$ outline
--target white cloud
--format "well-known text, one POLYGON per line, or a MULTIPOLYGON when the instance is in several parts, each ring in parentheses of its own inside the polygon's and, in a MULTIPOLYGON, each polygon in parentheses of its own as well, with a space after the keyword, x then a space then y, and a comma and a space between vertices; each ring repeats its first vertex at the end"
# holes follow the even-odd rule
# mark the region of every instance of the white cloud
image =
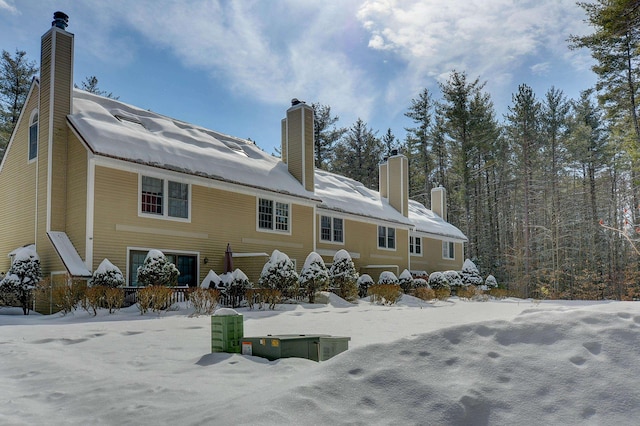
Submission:
POLYGON ((19 13, 16 7, 10 2, 6 0, 0 0, 0 11, 5 10, 9 12, 10 13, 15 14, 19 13))
POLYGON ((551 64, 548 62, 541 62, 543 63, 538 63, 531 66, 530 68, 531 72, 535 75, 548 75, 550 70, 551 70, 551 64))

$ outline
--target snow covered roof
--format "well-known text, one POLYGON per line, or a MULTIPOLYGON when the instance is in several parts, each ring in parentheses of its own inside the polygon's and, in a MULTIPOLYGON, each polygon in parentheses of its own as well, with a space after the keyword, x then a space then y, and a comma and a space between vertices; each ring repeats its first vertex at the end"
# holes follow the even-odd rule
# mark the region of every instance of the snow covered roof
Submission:
POLYGON ((287 165, 277 158, 264 152, 252 142, 180 121, 112 99, 92 94, 78 89, 74 89, 73 113, 67 117, 72 126, 94 154, 222 181, 304 198, 318 202, 319 207, 378 220, 391 222, 410 227, 415 226, 417 231, 458 241, 466 241, 464 234, 418 203, 411 200, 409 218, 403 216, 378 192, 367 188, 361 183, 352 179, 322 170, 315 169, 315 193, 307 191, 288 170, 287 165))
POLYGON ((457 242, 466 242, 467 238, 458 228, 445 221, 441 217, 418 202, 414 200, 409 200, 409 218, 415 226, 415 231, 421 233, 427 234, 438 237, 443 238, 457 242))
POLYGON ((314 194, 306 190, 288 171, 286 164, 263 151, 250 141, 230 136, 177 120, 115 100, 95 95, 78 89, 74 89, 73 113, 68 116, 71 125, 95 154, 180 172, 311 199, 315 199, 314 194))
POLYGON ((375 219, 380 219, 394 222, 410 226, 413 224, 411 220, 405 217, 389 204, 387 200, 380 196, 379 192, 370 189, 366 187, 361 183, 347 177, 322 170, 315 169, 315 193, 322 201, 319 207, 324 207, 331 210, 348 213, 375 219))
POLYGON ((65 232, 53 231, 48 231, 47 234, 55 249, 68 272, 73 277, 91 277, 92 274, 83 262, 75 248, 65 232))

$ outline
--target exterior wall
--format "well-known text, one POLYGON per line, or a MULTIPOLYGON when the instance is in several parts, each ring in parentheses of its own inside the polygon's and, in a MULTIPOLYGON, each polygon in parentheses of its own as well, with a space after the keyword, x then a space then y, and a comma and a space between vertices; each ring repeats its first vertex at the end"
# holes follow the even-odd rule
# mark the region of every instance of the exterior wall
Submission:
POLYGON ((35 243, 36 178, 37 161, 28 162, 29 138, 29 123, 31 112, 38 108, 38 86, 34 84, 30 95, 25 104, 11 143, 8 147, 0 171, 0 234, 0 272, 7 272, 11 264, 8 253, 17 248, 25 245, 35 243))
POLYGON ((40 120, 38 144, 38 190, 37 213, 37 234, 36 247, 44 271, 59 271, 65 269, 45 233, 49 230, 66 231, 67 195, 66 183, 68 130, 66 117, 71 111, 73 44, 73 35, 63 30, 53 27, 42 38, 42 44, 40 82, 40 120))
POLYGON ((343 219, 344 229, 344 244, 326 242, 320 240, 320 217, 324 215, 331 216, 329 212, 318 212, 316 222, 317 250, 322 256, 324 261, 329 264, 333 261, 333 254, 339 250, 344 249, 351 253, 357 253, 360 257, 352 257, 356 270, 361 274, 367 273, 376 281, 382 271, 389 270, 396 275, 409 268, 408 251, 408 230, 396 227, 396 250, 378 248, 378 224, 371 223, 349 219, 343 219), (384 265, 384 267, 371 267, 371 265, 384 265))
POLYGON ((460 271, 464 262, 463 243, 454 243, 455 259, 444 259, 442 256, 442 240, 430 238, 422 236, 422 256, 411 255, 411 270, 423 270, 429 273, 436 271, 455 270, 460 271))
POLYGON ((289 171, 299 182, 303 184, 306 190, 312 192, 314 189, 314 154, 313 109, 305 104, 301 103, 291 107, 287 112, 286 125, 283 129, 287 133, 282 135, 286 140, 286 162, 288 165, 289 171))
POLYGON ((388 182, 387 187, 389 204, 406 217, 408 217, 408 159, 403 155, 391 156, 387 161, 387 176, 388 182))
POLYGON ((68 236, 81 258, 85 261, 86 245, 86 235, 87 189, 87 172, 88 168, 87 163, 87 151, 84 146, 72 132, 69 131, 67 165, 67 174, 73 177, 67 181, 66 230, 68 236))
MULTIPOLYGON (((244 253, 266 253, 269 257, 275 248, 283 252, 296 261, 299 272, 306 257, 313 249, 313 236, 308 230, 313 228, 313 207, 292 204, 290 217, 291 235, 275 232, 262 232, 257 230, 257 195, 248 195, 197 185, 190 185, 191 195, 191 222, 142 217, 138 216, 138 173, 96 166, 95 177, 94 223, 93 242, 94 246, 93 269, 106 257, 128 275, 128 248, 155 249, 166 251, 183 251, 198 255, 199 283, 211 269, 220 275, 223 271, 224 255, 228 242, 236 255, 244 253)), ((241 268, 252 281, 256 282, 268 257, 263 254, 249 257, 234 257, 234 268, 241 268)), ((277 196, 264 196, 278 201, 277 196)))

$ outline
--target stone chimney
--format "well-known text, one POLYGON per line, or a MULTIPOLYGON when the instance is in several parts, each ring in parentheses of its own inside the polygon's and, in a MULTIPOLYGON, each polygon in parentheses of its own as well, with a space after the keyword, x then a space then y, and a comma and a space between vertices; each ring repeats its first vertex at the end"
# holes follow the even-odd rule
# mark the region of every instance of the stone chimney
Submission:
POLYGON ((294 98, 291 102, 291 106, 287 111, 286 118, 282 120, 282 161, 287 164, 289 172, 302 184, 307 191, 314 192, 314 122, 313 109, 304 102, 294 98))
POLYGON ((408 217, 408 160, 406 156, 399 154, 397 150, 393 150, 390 157, 387 159, 386 164, 381 164, 380 169, 380 192, 382 196, 388 199, 389 204, 406 217, 408 217))
POLYGON ((438 215, 447 222, 447 197, 445 187, 439 186, 435 187, 431 190, 431 210, 438 215))

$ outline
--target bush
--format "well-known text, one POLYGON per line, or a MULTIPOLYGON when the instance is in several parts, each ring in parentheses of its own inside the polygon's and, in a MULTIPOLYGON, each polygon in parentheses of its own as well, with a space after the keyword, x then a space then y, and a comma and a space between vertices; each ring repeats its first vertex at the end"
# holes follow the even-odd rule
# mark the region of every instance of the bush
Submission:
POLYGON ((269 260, 264 265, 259 281, 259 286, 263 288, 268 288, 274 290, 278 290, 284 297, 289 296, 294 293, 299 278, 293 263, 287 255, 277 250, 274 250, 269 260))
POLYGON ((389 305, 395 304, 401 298, 403 294, 402 290, 398 284, 380 284, 372 286, 368 289, 368 294, 371 298, 371 302, 389 305))
POLYGON ((470 285, 479 286, 483 284, 483 280, 476 265, 470 259, 466 259, 463 265, 461 273, 461 277, 464 285, 470 285))
POLYGON ((347 301, 351 302, 356 300, 358 295, 358 289, 357 282, 359 275, 355 269, 355 267, 350 255, 346 250, 341 249, 334 255, 332 264, 329 271, 330 286, 337 290, 338 295, 347 301))
POLYGON ((123 274, 118 267, 112 264, 109 260, 105 258, 93 274, 91 281, 91 286, 103 286, 112 288, 116 288, 124 286, 125 282, 123 274))
POLYGON ((450 292, 450 285, 448 280, 446 276, 441 272, 432 272, 429 277, 428 284, 433 290, 445 289, 450 292))
POLYGON ((120 309, 123 305, 124 301, 124 290, 121 288, 104 288, 104 298, 105 306, 109 311, 109 315, 116 311, 120 309))
POLYGON ((234 308, 239 307, 244 299, 245 299, 246 291, 253 286, 246 275, 239 269, 234 270, 236 271, 225 273, 219 277, 219 283, 215 286, 222 294, 226 296, 228 300, 227 303, 231 305, 234 308))
POLYGON ((124 302, 124 290, 121 288, 115 288, 102 285, 97 285, 86 288, 83 299, 81 301, 82 306, 87 312, 92 313, 96 317, 98 308, 107 308, 110 314, 121 308, 124 302))
POLYGON ((220 291, 212 288, 195 288, 189 292, 189 301, 194 309, 193 315, 197 316, 200 315, 211 315, 217 306, 220 295, 220 291))
POLYGON ((356 283, 358 287, 358 296, 362 298, 367 296, 369 287, 375 284, 373 280, 370 275, 366 274, 362 274, 358 279, 356 283))
POLYGON ((171 304, 172 289, 170 288, 158 285, 152 285, 154 286, 144 287, 138 291, 138 301, 137 305, 141 312, 141 316, 150 310, 154 312, 159 312, 164 311, 170 308, 171 304))
POLYGON ((458 272, 453 270, 450 270, 443 273, 447 279, 451 288, 455 288, 457 289, 462 287, 466 287, 467 283, 466 285, 463 281, 462 278, 458 272))
POLYGON ((275 289, 261 288, 257 289, 251 289, 247 290, 247 301, 250 309, 253 309, 254 305, 257 304, 259 305, 259 309, 263 309, 264 303, 268 303, 269 309, 274 310, 278 301, 282 299, 282 295, 280 291, 275 289))
POLYGON ((457 296, 461 298, 470 300, 473 299, 476 294, 477 290, 480 290, 476 286, 470 285, 469 286, 465 286, 458 289, 457 292, 457 296))
POLYGON ((160 250, 150 250, 148 253, 142 266, 138 267, 137 274, 137 278, 139 285, 146 286, 175 286, 177 283, 179 272, 173 263, 169 262, 165 255, 160 250))
POLYGON ((421 288, 429 288, 428 281, 422 278, 417 278, 415 279, 414 280, 414 285, 416 289, 421 288))
POLYGON ((38 254, 31 247, 23 247, 15 253, 13 262, 5 277, 0 282, 0 293, 3 300, 16 302, 22 307, 24 316, 29 314, 33 291, 41 278, 40 260, 38 254))
POLYGON ((488 275, 485 281, 485 285, 487 290, 491 290, 498 287, 498 284, 496 278, 492 275, 488 275))
POLYGON ((52 298, 53 306, 64 315, 77 309, 78 304, 84 299, 87 287, 86 282, 84 282, 73 280, 70 286, 65 284, 53 287, 52 292, 52 298))
POLYGON ((414 291, 414 296, 421 299, 426 301, 433 300, 436 296, 434 290, 425 286, 426 287, 417 287, 414 291))
POLYGON ((399 284, 405 294, 409 294, 415 287, 414 280, 410 272, 406 269, 400 274, 398 281, 399 284))
POLYGON ((329 275, 324 262, 321 256, 315 252, 311 252, 307 257, 299 277, 299 282, 300 286, 305 292, 308 298, 309 303, 315 303, 315 296, 316 292, 326 289, 329 281, 329 275))
POLYGON ((451 293, 449 288, 437 288, 439 289, 434 289, 435 295, 438 300, 446 301, 450 296, 451 293))
POLYGON ((384 271, 380 274, 378 282, 379 285, 383 285, 398 284, 399 282, 398 278, 396 276, 393 272, 388 271, 384 271))

